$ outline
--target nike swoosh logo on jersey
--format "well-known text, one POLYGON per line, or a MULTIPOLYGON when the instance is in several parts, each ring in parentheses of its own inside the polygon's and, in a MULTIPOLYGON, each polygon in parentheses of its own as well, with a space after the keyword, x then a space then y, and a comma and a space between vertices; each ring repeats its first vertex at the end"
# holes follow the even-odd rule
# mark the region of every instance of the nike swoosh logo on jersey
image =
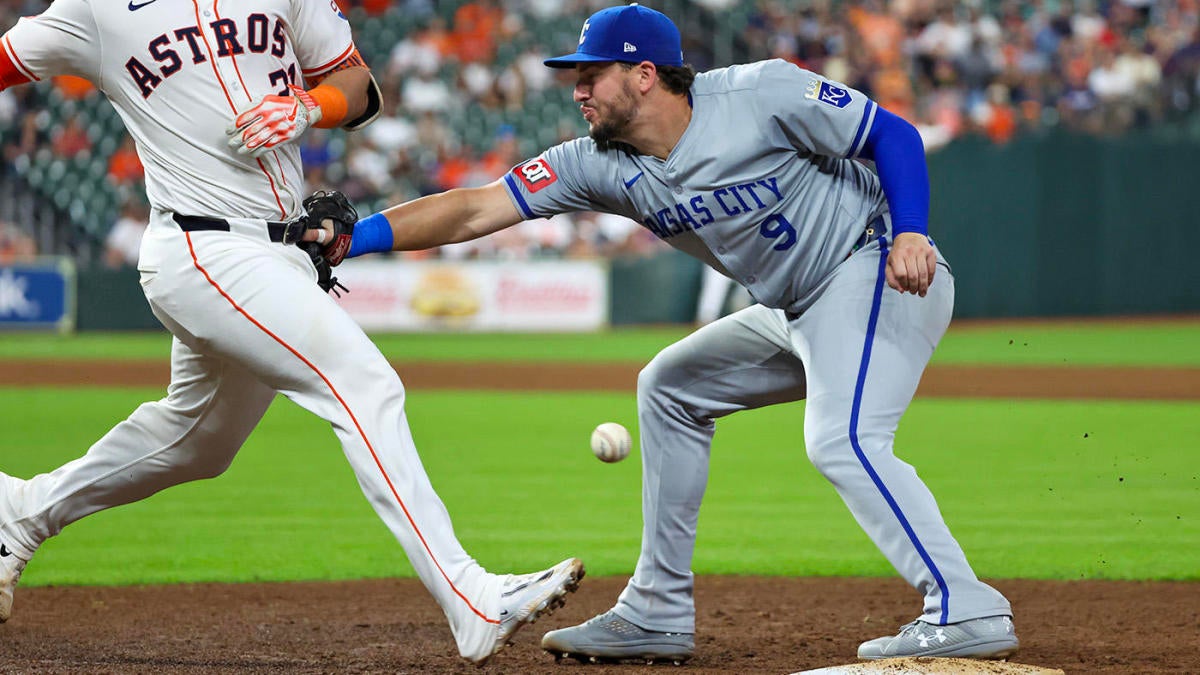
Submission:
POLYGON ((157 0, 147 0, 139 4, 135 4, 132 0, 130 0, 128 6, 129 11, 135 11, 150 4, 151 4, 157 0))
POLYGON ((640 172, 629 180, 624 182, 627 189, 632 187, 643 175, 644 172, 640 172))
POLYGON ((12 553, 4 544, 0 544, 0 557, 9 557, 12 553))

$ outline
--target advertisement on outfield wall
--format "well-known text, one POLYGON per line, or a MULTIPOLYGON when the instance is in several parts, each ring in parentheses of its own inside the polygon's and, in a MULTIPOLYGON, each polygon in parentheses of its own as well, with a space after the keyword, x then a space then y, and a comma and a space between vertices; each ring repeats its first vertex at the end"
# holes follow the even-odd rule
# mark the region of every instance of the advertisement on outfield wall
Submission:
POLYGON ((69 257, 39 257, 29 262, 16 262, 0 265, 0 330, 27 329, 69 331, 73 329, 75 318, 75 268, 69 257))
POLYGON ((483 331, 590 331, 607 326, 609 317, 609 274, 607 261, 412 261, 396 259, 354 260, 346 261, 334 270, 339 281, 351 290, 336 301, 367 331, 429 331, 452 330, 483 331))

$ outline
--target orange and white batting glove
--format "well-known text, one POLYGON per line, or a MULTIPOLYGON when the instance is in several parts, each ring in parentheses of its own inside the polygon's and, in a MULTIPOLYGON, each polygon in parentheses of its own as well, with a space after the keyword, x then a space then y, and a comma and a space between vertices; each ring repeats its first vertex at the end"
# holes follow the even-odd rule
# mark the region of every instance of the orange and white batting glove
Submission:
POLYGON ((322 119, 322 109, 308 91, 294 85, 287 85, 293 96, 266 95, 257 103, 241 112, 231 124, 227 126, 226 132, 229 137, 229 145, 240 154, 258 157, 280 145, 300 137, 308 127, 316 125, 322 119))

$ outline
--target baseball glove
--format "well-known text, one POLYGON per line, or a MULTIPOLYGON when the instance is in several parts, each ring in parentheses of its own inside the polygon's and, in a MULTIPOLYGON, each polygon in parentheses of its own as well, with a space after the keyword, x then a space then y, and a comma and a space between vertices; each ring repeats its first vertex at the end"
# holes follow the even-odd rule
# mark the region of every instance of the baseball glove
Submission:
POLYGON ((332 274, 332 269, 343 261, 350 247, 354 226, 358 219, 357 213, 343 193, 336 191, 316 191, 302 202, 306 214, 290 224, 285 239, 285 243, 295 243, 311 257, 318 276, 317 283, 326 292, 332 291, 338 296, 337 289, 348 291, 332 274), (303 235, 308 229, 321 231, 321 241, 303 242, 303 235), (326 239, 325 220, 331 223, 333 234, 331 238, 326 239))

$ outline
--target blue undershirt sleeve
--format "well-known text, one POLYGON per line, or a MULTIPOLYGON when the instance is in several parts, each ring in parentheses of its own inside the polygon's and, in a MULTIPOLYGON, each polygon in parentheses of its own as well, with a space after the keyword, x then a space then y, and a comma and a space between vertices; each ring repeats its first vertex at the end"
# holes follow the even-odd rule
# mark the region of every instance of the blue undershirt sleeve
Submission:
POLYGON ((923 143, 917 130, 908 122, 879 106, 873 124, 860 156, 874 161, 892 219, 892 233, 913 232, 927 236, 930 188, 923 143))

